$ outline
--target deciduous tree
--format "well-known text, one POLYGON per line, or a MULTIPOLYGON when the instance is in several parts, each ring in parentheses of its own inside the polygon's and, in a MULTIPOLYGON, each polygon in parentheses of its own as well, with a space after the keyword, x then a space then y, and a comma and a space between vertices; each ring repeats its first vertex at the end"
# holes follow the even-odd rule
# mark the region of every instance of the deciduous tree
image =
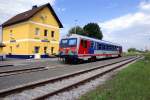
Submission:
POLYGON ((89 23, 83 27, 84 33, 86 35, 90 37, 102 40, 103 36, 101 29, 97 23, 89 23))

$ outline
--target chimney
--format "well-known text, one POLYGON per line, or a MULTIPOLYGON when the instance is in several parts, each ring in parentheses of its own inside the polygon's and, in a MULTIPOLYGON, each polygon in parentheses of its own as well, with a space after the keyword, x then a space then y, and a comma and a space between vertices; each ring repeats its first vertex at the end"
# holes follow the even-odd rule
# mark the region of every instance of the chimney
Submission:
POLYGON ((33 5, 32 8, 33 9, 37 8, 37 5, 33 5))

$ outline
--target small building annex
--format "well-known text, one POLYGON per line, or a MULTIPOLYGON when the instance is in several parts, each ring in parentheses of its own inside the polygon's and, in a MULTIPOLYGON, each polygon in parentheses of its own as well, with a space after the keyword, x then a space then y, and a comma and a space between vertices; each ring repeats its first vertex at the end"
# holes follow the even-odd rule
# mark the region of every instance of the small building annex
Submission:
POLYGON ((24 58, 33 58, 35 54, 40 54, 42 58, 47 57, 52 54, 57 54, 59 49, 60 27, 61 28, 63 28, 63 26, 53 9, 49 3, 38 7, 37 6, 33 6, 31 10, 21 13, 13 17, 4 23, 2 25, 2 33, 3 33, 2 37, 3 43, 7 46, 3 48, 3 49, 7 55, 7 57, 24 58))

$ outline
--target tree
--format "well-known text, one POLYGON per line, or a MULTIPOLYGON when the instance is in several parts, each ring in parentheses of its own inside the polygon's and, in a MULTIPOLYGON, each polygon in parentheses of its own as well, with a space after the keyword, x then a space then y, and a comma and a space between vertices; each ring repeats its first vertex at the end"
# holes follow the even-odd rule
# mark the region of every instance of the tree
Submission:
POLYGON ((68 34, 76 34, 83 35, 83 28, 79 26, 74 26, 76 27, 73 27, 70 29, 68 34))
POLYGON ((102 40, 103 36, 101 29, 97 23, 89 23, 83 27, 84 33, 86 35, 89 37, 90 37, 102 40))
POLYGON ((134 48, 130 48, 129 47, 128 52, 136 52, 138 51, 134 48))

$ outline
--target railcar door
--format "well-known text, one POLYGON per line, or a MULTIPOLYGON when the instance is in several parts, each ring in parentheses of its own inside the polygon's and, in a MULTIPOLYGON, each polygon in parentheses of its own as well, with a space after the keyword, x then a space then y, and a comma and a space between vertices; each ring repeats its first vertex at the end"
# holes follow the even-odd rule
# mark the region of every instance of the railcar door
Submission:
POLYGON ((90 41, 90 42, 89 54, 94 54, 95 47, 96 43, 94 41, 90 41))
POLYGON ((90 41, 82 39, 80 39, 79 49, 78 53, 81 54, 88 54, 90 43, 90 41))
POLYGON ((122 47, 119 47, 119 56, 123 55, 122 54, 122 47))

